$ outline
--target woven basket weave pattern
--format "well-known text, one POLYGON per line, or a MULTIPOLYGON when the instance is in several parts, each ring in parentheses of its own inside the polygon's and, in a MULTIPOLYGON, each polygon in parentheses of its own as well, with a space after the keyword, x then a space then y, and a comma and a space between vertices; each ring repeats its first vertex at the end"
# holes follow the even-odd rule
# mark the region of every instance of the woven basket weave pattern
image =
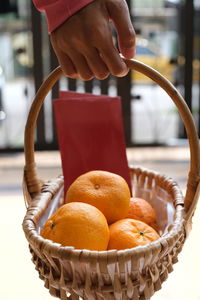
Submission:
POLYGON ((77 299, 73 292, 87 300, 96 299, 143 299, 147 300, 153 295, 155 291, 159 290, 163 281, 167 279, 168 275, 173 269, 172 265, 177 262, 177 257, 182 248, 185 238, 185 233, 183 221, 183 197, 178 187, 172 180, 158 174, 138 167, 131 169, 133 188, 139 195, 144 193, 150 197, 156 197, 156 191, 163 191, 163 195, 172 199, 175 207, 175 224, 173 230, 150 246, 149 245, 129 250, 119 251, 105 251, 101 254, 95 251, 80 250, 76 250, 71 247, 66 248, 49 241, 44 242, 37 232, 37 224, 40 218, 49 205, 52 198, 58 191, 61 187, 63 183, 62 177, 43 186, 43 195, 41 194, 39 200, 35 200, 28 210, 28 214, 24 222, 25 230, 30 232, 27 238, 30 243, 30 248, 32 255, 32 259, 39 273, 41 279, 45 280, 45 286, 50 289, 50 293, 62 299, 66 299, 66 291, 71 294, 72 299, 77 299))
MULTIPOLYGON (((190 167, 186 190, 184 199, 178 185, 171 179, 158 173, 138 167, 130 168, 132 183, 133 195, 147 199, 157 210, 159 228, 162 235, 160 239, 147 245, 124 250, 100 251, 79 250, 72 247, 65 247, 42 238, 39 233, 42 226, 48 217, 53 212, 63 203, 63 177, 61 176, 44 184, 38 177, 34 152, 35 130, 38 115, 45 98, 50 90, 63 73, 60 67, 56 68, 47 78, 38 91, 30 109, 25 131, 25 162, 23 188, 27 211, 23 223, 24 232, 29 244, 33 262, 40 277, 45 283, 51 294, 63 300, 77 300, 81 298, 85 300, 149 300, 154 293, 161 288, 162 282, 166 280, 169 274, 173 269, 173 264, 177 262, 178 256, 191 229, 192 219, 198 201, 200 190, 200 162, 199 139, 192 116, 183 98, 169 81, 156 71, 142 63, 135 60, 124 60, 128 67, 144 74, 164 89, 176 106, 186 129, 189 142, 190 158, 190 167), (166 205, 171 207, 173 214, 171 219, 164 218, 160 212, 166 205)), ((170 216, 166 208, 166 217, 170 216)))

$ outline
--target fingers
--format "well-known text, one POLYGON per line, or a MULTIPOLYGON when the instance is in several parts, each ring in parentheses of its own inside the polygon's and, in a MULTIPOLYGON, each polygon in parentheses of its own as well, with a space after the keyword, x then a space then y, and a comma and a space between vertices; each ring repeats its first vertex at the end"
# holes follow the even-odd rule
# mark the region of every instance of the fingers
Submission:
POLYGON ((109 71, 104 62, 99 55, 98 51, 96 49, 92 49, 94 50, 89 52, 85 56, 81 54, 76 51, 73 51, 73 53, 69 53, 69 56, 65 54, 65 53, 58 49, 55 51, 59 61, 59 63, 64 73, 67 77, 85 80, 89 80, 95 77, 101 80, 106 78, 109 74, 109 71))
POLYGON ((116 28, 118 35, 118 41, 120 50, 123 56, 130 59, 134 57, 135 53, 135 32, 131 22, 128 6, 124 0, 115 0, 111 1, 107 1, 107 5, 110 17, 112 20, 116 28))
POLYGON ((111 74, 115 76, 122 77, 126 75, 127 75, 128 71, 129 71, 127 66, 121 57, 120 57, 118 52, 116 48, 111 44, 109 47, 104 47, 106 48, 101 49, 101 53, 102 57, 106 64, 111 74))
POLYGON ((82 54, 77 51, 73 51, 73 53, 69 53, 70 57, 73 62, 78 74, 80 78, 80 79, 85 80, 90 80, 94 77, 94 73, 91 70, 85 58, 82 54))
POLYGON ((68 52, 66 55, 66 51, 64 52, 55 44, 53 39, 51 39, 52 44, 57 57, 64 74, 68 77, 76 79, 88 80, 93 79, 94 75, 90 69, 84 57, 76 51, 73 51, 73 53, 68 52))
POLYGON ((121 77, 126 75, 128 73, 128 69, 125 63, 121 57, 118 51, 113 44, 113 41, 109 26, 107 24, 107 28, 104 26, 104 33, 102 36, 99 32, 98 41, 93 41, 92 47, 82 47, 82 54, 85 58, 90 69, 94 76, 95 77, 101 80, 107 78, 110 73, 115 76, 121 77))
POLYGON ((80 78, 79 77, 78 73, 73 63, 69 57, 69 56, 64 53, 60 50, 58 48, 54 47, 54 50, 58 59, 60 65, 62 69, 64 74, 68 77, 76 79, 80 78))
POLYGON ((110 29, 109 23, 107 21, 106 25, 104 22, 104 29, 103 31, 99 30, 98 35, 98 39, 94 41, 95 45, 99 52, 103 60, 109 71, 112 75, 120 77, 124 76, 128 73, 128 69, 125 63, 119 53, 113 42, 113 40, 112 33, 110 29))
POLYGON ((128 69, 126 65, 120 56, 117 50, 112 43, 112 38, 105 43, 107 46, 98 50, 94 47, 81 52, 80 54, 77 50, 71 51, 69 50, 67 54, 58 48, 55 47, 55 51, 60 65, 64 73, 67 77, 85 80, 89 80, 95 77, 101 80, 106 79, 111 72, 112 75, 121 77, 124 76, 128 73, 128 69))
POLYGON ((51 34, 51 42, 62 69, 66 76, 73 78, 79 78, 85 80, 89 80, 95 77, 99 79, 104 79, 110 74, 121 77, 126 75, 128 73, 128 69, 119 52, 115 46, 114 46, 112 34, 109 24, 109 17, 113 20, 117 31, 120 50, 123 56, 127 58, 131 58, 134 56, 135 42, 135 34, 131 22, 128 9, 125 0, 96 0, 66 21, 51 34))
POLYGON ((102 58, 99 52, 96 48, 93 48, 92 50, 87 53, 86 54, 85 56, 88 64, 95 77, 101 80, 107 78, 110 72, 110 71, 105 63, 102 58))

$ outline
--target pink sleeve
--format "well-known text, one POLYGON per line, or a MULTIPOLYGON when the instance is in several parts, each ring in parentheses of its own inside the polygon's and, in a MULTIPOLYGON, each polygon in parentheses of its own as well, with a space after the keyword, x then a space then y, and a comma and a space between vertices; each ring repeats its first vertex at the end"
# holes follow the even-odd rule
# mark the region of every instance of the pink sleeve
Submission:
POLYGON ((45 12, 48 24, 48 29, 49 33, 50 33, 59 26, 71 16, 74 14, 79 10, 88 4, 94 1, 95 0, 33 0, 33 2, 37 9, 45 12))

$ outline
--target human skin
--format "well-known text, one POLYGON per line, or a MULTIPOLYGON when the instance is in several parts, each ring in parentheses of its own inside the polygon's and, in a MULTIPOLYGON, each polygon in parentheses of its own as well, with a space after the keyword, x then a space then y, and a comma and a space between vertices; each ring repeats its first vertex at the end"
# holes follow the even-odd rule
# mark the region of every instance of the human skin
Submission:
POLYGON ((135 51, 135 32, 130 19, 129 10, 125 1, 126 0, 96 0, 86 6, 73 15, 51 33, 51 42, 62 69, 65 75, 72 78, 76 78, 84 80, 89 80, 95 77, 101 80, 106 78, 110 74, 120 77, 124 76, 128 73, 128 69, 122 58, 123 55, 126 58, 130 58, 134 57, 135 51), (117 33, 119 51, 114 44, 110 23, 111 21, 114 25, 117 33))

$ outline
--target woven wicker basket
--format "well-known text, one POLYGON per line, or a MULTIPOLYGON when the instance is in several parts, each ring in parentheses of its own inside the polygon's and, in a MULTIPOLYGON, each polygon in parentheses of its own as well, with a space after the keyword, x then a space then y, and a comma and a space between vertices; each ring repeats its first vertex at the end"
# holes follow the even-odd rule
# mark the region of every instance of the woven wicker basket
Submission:
POLYGON ((198 137, 192 117, 186 103, 170 82, 153 69, 135 60, 125 60, 129 68, 141 72, 153 80, 165 90, 174 102, 177 107, 186 129, 190 148, 190 167, 185 200, 178 186, 172 179, 158 173, 137 167, 130 167, 133 191, 135 195, 143 197, 150 201, 155 200, 159 203, 171 204, 173 208, 173 219, 170 225, 164 224, 165 232, 159 240, 144 246, 123 250, 98 251, 78 250, 71 247, 64 247, 43 238, 38 234, 42 225, 51 213, 55 211, 63 202, 63 176, 45 183, 38 179, 34 156, 34 135, 37 117, 45 97, 49 91, 62 74, 60 66, 50 74, 37 93, 30 110, 25 132, 25 159, 24 180, 23 184, 25 200, 27 204, 27 212, 23 222, 23 228, 30 247, 32 258, 41 279, 45 280, 45 287, 49 289, 51 294, 61 299, 77 299, 82 298, 86 300, 105 299, 111 299, 124 300, 128 299, 139 300, 149 300, 154 292, 160 289, 162 283, 173 269, 172 265, 177 262, 177 257, 191 228, 192 217, 196 207, 200 188, 199 179, 200 165, 199 144, 198 137))

